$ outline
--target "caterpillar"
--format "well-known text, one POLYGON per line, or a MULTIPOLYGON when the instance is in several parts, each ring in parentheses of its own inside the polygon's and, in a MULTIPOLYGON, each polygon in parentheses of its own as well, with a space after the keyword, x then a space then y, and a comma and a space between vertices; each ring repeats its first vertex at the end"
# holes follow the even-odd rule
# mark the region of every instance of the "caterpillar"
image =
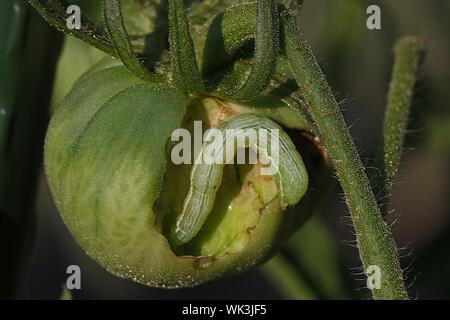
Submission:
POLYGON ((217 189, 221 184, 224 166, 229 163, 229 159, 234 157, 238 148, 251 148, 254 152, 258 153, 262 163, 270 166, 277 186, 280 203, 283 209, 296 204, 306 192, 308 184, 308 175, 301 156, 290 138, 277 123, 262 115, 251 113, 242 113, 232 116, 218 124, 215 128, 205 133, 205 141, 190 172, 190 184, 188 192, 183 204, 182 210, 171 230, 172 238, 180 244, 187 243, 197 235, 213 208, 217 189), (260 132, 257 139, 242 139, 242 134, 251 130, 260 132), (217 140, 217 134, 226 138, 217 140), (202 158, 207 160, 209 156, 210 161, 198 161, 202 158), (274 143, 278 146, 278 150, 274 150, 274 143))

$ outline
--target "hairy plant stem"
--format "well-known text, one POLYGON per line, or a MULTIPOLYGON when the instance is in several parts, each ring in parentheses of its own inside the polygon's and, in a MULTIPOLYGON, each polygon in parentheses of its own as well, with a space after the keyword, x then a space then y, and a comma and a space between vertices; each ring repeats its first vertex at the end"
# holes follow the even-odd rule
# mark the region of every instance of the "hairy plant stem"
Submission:
POLYGON ((377 174, 373 179, 375 185, 381 190, 380 205, 383 216, 387 215, 389 202, 392 191, 394 180, 399 167, 412 100, 421 58, 423 52, 420 47, 417 38, 409 36, 401 39, 397 42, 394 48, 395 61, 392 73, 385 114, 382 137, 381 149, 377 155, 376 166, 378 170, 377 174))
POLYGON ((404 283, 397 250, 395 242, 389 228, 383 219, 372 191, 366 174, 339 107, 323 74, 310 48, 292 17, 286 13, 282 13, 281 31, 285 52, 290 66, 299 86, 302 96, 306 99, 309 110, 318 128, 318 135, 328 150, 345 194, 345 199, 351 214, 356 234, 356 239, 366 276, 368 267, 373 265, 379 267, 381 275, 381 285, 379 289, 371 289, 374 299, 407 299, 408 297, 404 283))

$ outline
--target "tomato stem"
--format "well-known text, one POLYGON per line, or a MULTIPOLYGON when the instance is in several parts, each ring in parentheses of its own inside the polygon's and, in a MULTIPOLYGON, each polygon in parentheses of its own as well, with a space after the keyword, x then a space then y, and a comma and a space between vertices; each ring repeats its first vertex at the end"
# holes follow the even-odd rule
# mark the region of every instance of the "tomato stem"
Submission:
POLYGON ((378 299, 408 299, 401 269, 396 245, 391 232, 384 220, 378 207, 363 166, 340 109, 310 47, 307 43, 292 16, 284 12, 281 22, 282 36, 285 54, 288 58, 289 64, 300 88, 301 93, 308 103, 309 111, 317 126, 319 137, 327 149, 333 161, 337 176, 345 193, 345 200, 351 214, 356 233, 356 239, 364 269, 364 273, 369 276, 368 271, 369 267, 374 266, 379 268, 381 277, 381 287, 372 289, 373 298, 378 299))

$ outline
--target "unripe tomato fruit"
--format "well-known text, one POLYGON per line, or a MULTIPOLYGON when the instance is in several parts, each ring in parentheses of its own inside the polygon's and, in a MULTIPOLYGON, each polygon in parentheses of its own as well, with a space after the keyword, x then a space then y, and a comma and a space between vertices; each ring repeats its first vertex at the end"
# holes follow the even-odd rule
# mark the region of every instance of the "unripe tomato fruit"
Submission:
MULTIPOLYGON (((121 65, 113 63, 104 68, 92 70, 77 83, 54 114, 47 133, 45 147, 45 167, 52 195, 68 229, 87 254, 112 273, 147 285, 161 287, 188 287, 242 272, 267 260, 306 219, 313 210, 314 197, 308 192, 296 206, 281 211, 272 177, 261 178, 252 167, 227 167, 216 201, 218 209, 211 214, 199 235, 181 250, 173 250, 166 236, 167 225, 174 222, 168 212, 185 197, 188 166, 175 166, 170 161, 171 135, 174 130, 181 127, 190 128, 192 120, 211 120, 224 110, 229 113, 252 112, 262 113, 298 136, 306 127, 302 118, 274 96, 266 96, 258 102, 245 104, 228 103, 212 97, 189 97, 164 83, 150 83, 137 78, 121 65), (234 171, 247 174, 244 178, 235 178, 234 171)), ((317 173, 326 165, 322 156, 308 147, 298 153, 308 152, 316 164, 305 166, 317 173)))

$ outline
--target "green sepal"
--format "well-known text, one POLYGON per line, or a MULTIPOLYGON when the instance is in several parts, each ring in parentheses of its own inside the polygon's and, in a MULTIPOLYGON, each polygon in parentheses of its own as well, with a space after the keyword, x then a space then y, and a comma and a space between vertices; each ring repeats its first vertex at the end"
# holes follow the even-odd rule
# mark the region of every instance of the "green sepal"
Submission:
POLYGON ((265 89, 269 83, 272 75, 275 68, 279 49, 279 33, 278 12, 276 3, 271 0, 260 0, 257 4, 257 16, 255 36, 255 46, 254 59, 250 73, 245 83, 241 86, 226 94, 224 98, 236 101, 248 101, 257 97, 261 91, 265 89))
POLYGON ((124 24, 121 8, 120 0, 103 0, 103 10, 105 17, 105 24, 117 54, 128 69, 139 77, 145 80, 151 80, 152 78, 149 72, 138 59, 130 42, 129 37, 124 24))
POLYGON ((183 0, 169 0, 169 35, 172 70, 172 78, 174 86, 189 94, 198 94, 203 92, 203 85, 196 61, 193 43, 189 28, 189 24, 186 15, 183 0))

